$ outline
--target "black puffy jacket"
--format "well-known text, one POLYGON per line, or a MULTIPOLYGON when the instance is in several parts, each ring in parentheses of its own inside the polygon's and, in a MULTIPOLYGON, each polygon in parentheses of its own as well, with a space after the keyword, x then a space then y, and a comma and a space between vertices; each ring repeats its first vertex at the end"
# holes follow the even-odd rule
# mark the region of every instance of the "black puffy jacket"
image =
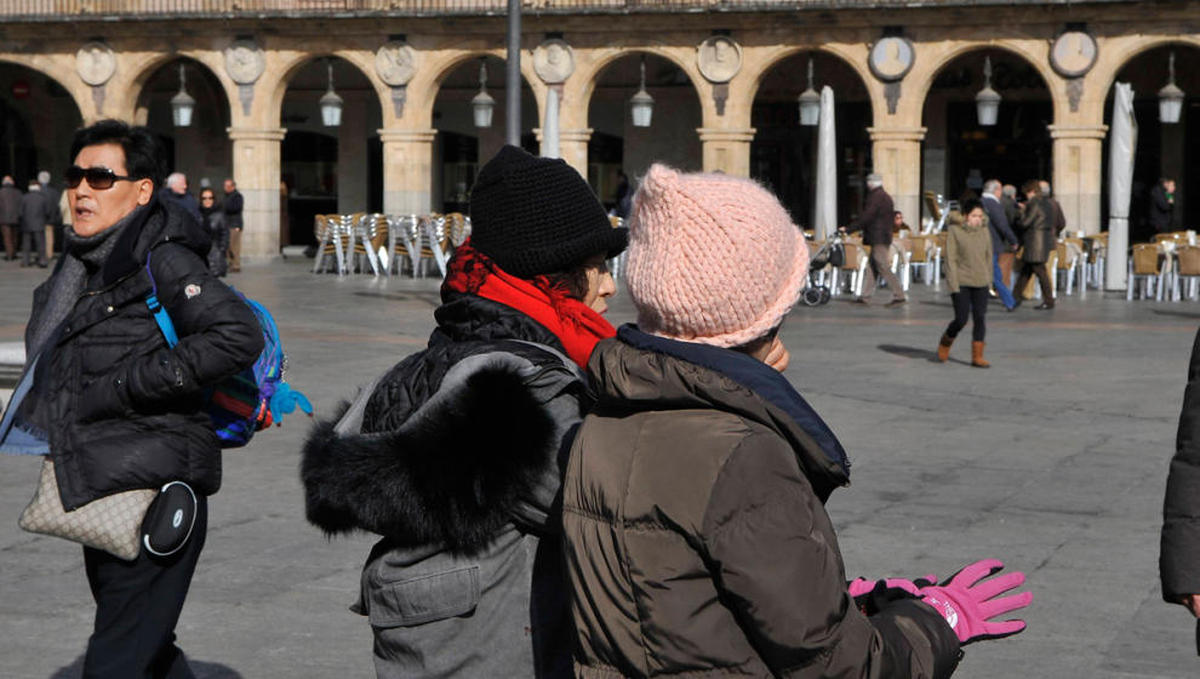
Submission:
MULTIPOLYGON (((205 496, 215 493, 221 484, 220 448, 203 407, 204 388, 251 365, 263 349, 262 331, 250 308, 231 290, 209 272, 204 261, 211 241, 198 222, 180 208, 155 202, 121 233, 113 251, 66 318, 54 342, 41 351, 35 378, 37 396, 21 404, 28 420, 45 424, 64 508, 70 510, 98 498, 124 490, 158 487, 171 480, 183 480, 205 496), (157 287, 157 296, 170 315, 180 340, 174 348, 169 348, 145 301, 152 287, 147 260, 157 287)), ((34 308, 45 305, 52 285, 49 280, 34 291, 34 308)))

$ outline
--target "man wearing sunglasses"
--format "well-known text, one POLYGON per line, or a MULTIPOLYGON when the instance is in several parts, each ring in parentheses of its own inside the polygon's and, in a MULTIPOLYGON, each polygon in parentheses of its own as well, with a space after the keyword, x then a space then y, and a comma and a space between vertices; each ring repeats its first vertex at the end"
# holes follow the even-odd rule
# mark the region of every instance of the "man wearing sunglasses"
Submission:
POLYGON ((72 227, 64 233, 64 253, 50 278, 37 288, 25 338, 27 355, 37 360, 34 386, 15 411, 22 427, 42 433, 49 444, 63 507, 69 511, 115 492, 139 488, 159 488, 169 481, 184 481, 200 496, 192 535, 180 552, 160 558, 143 551, 132 563, 85 546, 85 570, 97 609, 84 663, 84 677, 193 677, 173 633, 205 538, 208 497, 220 486, 220 449, 202 402, 205 387, 252 364, 264 346, 261 331, 248 305, 206 269, 209 235, 181 206, 154 198, 161 176, 162 155, 151 131, 109 119, 76 132, 71 149, 72 165, 65 174, 72 227), (173 348, 168 346, 146 302, 152 289, 169 314, 180 339, 173 348))

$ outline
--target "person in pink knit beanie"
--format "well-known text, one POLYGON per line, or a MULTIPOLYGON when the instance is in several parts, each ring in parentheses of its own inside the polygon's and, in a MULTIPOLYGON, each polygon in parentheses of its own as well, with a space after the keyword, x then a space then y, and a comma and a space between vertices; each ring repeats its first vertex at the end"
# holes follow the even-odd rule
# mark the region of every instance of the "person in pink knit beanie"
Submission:
POLYGON ((903 579, 848 582, 825 500, 849 480, 849 459, 833 432, 781 373, 789 359, 777 331, 803 288, 809 260, 803 235, 774 196, 754 181, 716 174, 687 174, 656 164, 648 170, 633 201, 626 273, 638 320, 595 346, 587 367, 598 400, 573 441, 563 484, 563 532, 576 635, 576 676, 588 678, 672 675, 948 677, 957 666, 961 645, 979 638, 1014 634, 1025 627, 1022 621, 991 622, 990 618, 1028 605, 1030 595, 1000 596, 1023 583, 1023 574, 1012 573, 974 585, 1003 566, 993 559, 974 564, 943 585, 903 579))

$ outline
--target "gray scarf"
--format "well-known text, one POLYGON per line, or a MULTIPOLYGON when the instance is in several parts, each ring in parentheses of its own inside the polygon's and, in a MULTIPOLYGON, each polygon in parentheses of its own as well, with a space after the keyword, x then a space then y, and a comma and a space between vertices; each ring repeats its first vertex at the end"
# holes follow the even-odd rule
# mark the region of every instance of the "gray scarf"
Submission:
POLYGON ((81 295, 86 291, 89 278, 98 272, 115 248, 121 232, 150 206, 139 206, 112 226, 96 234, 87 237, 79 236, 69 229, 64 234, 65 243, 62 263, 48 282, 49 292, 45 305, 32 311, 25 333, 26 359, 31 360, 40 353, 55 330, 68 316, 81 295))

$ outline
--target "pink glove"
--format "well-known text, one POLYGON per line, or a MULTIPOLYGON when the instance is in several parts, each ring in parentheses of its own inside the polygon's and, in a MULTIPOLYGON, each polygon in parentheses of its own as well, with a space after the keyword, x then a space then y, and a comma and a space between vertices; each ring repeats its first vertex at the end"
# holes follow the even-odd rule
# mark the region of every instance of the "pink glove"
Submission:
MULTIPOLYGON (((889 578, 884 580, 886 588, 897 588, 919 597, 919 588, 938 582, 934 574, 929 574, 915 580, 900 578, 889 578)), ((868 580, 860 577, 848 583, 848 593, 853 598, 869 593, 876 587, 878 581, 868 580)))
POLYGON ((1019 587, 1025 582, 1024 572, 1015 571, 982 583, 983 578, 993 575, 1003 568, 1002 561, 987 559, 968 565, 943 584, 921 587, 916 593, 944 617, 962 643, 989 638, 998 638, 1018 633, 1027 626, 1023 620, 989 622, 990 619, 1028 606, 1033 598, 1032 591, 1001 597, 997 596, 1019 587))

